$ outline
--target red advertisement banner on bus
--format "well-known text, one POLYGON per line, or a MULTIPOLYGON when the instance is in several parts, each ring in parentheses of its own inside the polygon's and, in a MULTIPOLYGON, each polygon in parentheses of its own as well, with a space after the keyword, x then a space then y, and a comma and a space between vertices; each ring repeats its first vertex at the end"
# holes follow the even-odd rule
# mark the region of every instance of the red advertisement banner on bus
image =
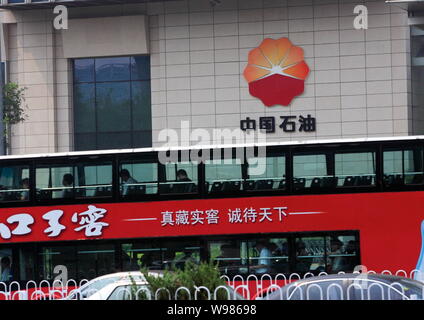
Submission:
POLYGON ((421 244, 421 235, 420 226, 424 216, 423 206, 424 192, 400 192, 398 193, 382 193, 327 195, 285 196, 197 200, 95 204, 16 208, 6 208, 1 210, 0 227, 0 243, 34 242, 82 240, 212 235, 299 232, 349 230, 358 230, 360 234, 361 250, 361 260, 371 263, 384 260, 386 267, 414 269, 420 252, 421 244))

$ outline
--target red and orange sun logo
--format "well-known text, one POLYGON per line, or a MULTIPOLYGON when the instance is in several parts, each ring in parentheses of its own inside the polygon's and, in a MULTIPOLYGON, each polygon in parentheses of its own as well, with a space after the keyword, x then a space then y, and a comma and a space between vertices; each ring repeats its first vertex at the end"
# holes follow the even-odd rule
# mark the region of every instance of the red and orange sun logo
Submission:
POLYGON ((249 91, 251 95, 258 98, 267 106, 281 105, 288 106, 295 97, 303 93, 305 80, 309 73, 309 68, 304 59, 303 49, 293 45, 288 38, 283 38, 276 40, 267 38, 263 41, 259 47, 249 52, 248 65, 244 71, 244 76, 249 84, 249 91))

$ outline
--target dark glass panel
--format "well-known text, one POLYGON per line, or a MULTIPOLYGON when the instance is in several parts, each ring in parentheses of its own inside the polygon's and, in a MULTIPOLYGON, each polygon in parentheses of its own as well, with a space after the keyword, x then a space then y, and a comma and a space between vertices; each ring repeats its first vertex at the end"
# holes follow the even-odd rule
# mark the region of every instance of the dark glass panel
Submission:
POLYGON ((94 82, 94 59, 78 59, 74 60, 74 81, 77 82, 94 82))
POLYGON ((144 81, 140 82, 132 82, 132 116, 133 130, 151 130, 151 87, 149 81, 144 81))
POLYGON ((95 133, 78 134, 78 132, 75 136, 74 146, 75 150, 82 151, 92 150, 97 148, 96 135, 95 133))
POLYGON ((96 129, 95 106, 95 88, 94 84, 80 84, 74 86, 74 107, 75 129, 76 133, 82 133, 91 132, 96 129))
POLYGON ((150 56, 137 56, 135 57, 131 57, 131 80, 150 80, 151 77, 150 72, 150 56))
POLYGON ((131 148, 132 145, 131 140, 131 133, 129 132, 120 132, 116 133, 101 133, 97 134, 97 149, 101 150, 112 149, 120 149, 131 148))
POLYGON ((148 130, 149 131, 136 131, 132 133, 133 141, 133 145, 131 145, 135 148, 140 148, 151 147, 152 145, 152 131, 148 130))
POLYGON ((76 279, 77 261, 75 251, 75 246, 53 246, 49 247, 42 247, 38 255, 39 263, 39 275, 40 279, 53 280, 57 274, 55 274, 54 269, 57 265, 62 265, 66 266, 68 279, 76 279))
POLYGON ((104 275, 117 272, 115 265, 115 248, 113 244, 106 244, 104 245, 81 245, 77 247, 78 273, 79 279, 92 279, 104 275))
POLYGON ((95 68, 96 66, 96 82, 113 81, 125 81, 130 80, 130 57, 115 57, 113 58, 102 58, 96 59, 95 68))
POLYGON ((114 83, 105 83, 97 84, 96 90, 97 102, 97 128, 98 132, 110 132, 131 131, 131 105, 130 86, 130 82, 118 82, 114 83))

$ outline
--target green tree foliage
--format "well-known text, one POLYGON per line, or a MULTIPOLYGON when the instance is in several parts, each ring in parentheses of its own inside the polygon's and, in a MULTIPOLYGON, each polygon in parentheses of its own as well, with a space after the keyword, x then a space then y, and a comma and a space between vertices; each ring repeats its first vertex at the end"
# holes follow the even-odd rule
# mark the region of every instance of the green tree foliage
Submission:
MULTIPOLYGON (((210 299, 214 298, 213 294, 217 287, 226 285, 225 281, 222 279, 217 266, 211 262, 204 262, 197 264, 187 260, 184 269, 165 270, 162 276, 158 276, 149 274, 147 270, 141 270, 148 283, 149 290, 152 292, 152 299, 156 298, 154 293, 158 292, 157 299, 160 300, 164 300, 175 299, 175 294, 178 288, 183 287, 187 288, 190 292, 190 296, 186 290, 178 290, 177 300, 187 300, 195 298, 196 287, 204 286, 210 290, 210 299)), ((217 300, 228 300, 228 294, 226 290, 222 288, 217 290, 217 300)), ((197 292, 197 300, 208 300, 208 294, 205 290, 201 289, 197 292)))
POLYGON ((9 82, 4 86, 3 91, 3 116, 2 120, 4 124, 4 137, 7 150, 10 146, 10 129, 11 125, 17 124, 26 120, 27 116, 25 110, 24 102, 25 100, 24 93, 27 88, 25 87, 20 87, 17 83, 13 82, 9 82))

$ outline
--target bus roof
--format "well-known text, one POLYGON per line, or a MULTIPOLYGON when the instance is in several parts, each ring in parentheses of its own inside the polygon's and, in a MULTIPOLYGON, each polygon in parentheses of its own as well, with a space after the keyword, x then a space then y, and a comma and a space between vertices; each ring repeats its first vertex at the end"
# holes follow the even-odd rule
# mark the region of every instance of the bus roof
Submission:
POLYGON ((227 144, 205 145, 178 146, 172 147, 141 148, 129 149, 96 150, 88 151, 78 151, 68 152, 48 153, 17 155, 0 156, 0 160, 5 160, 37 158, 60 157, 90 156, 131 153, 156 152, 172 150, 190 150, 211 149, 243 147, 258 147, 285 146, 308 145, 330 144, 339 143, 362 143, 371 142, 400 141, 424 140, 424 135, 415 135, 417 136, 378 137, 360 138, 338 139, 306 140, 300 140, 276 142, 258 142, 239 144, 227 144))

